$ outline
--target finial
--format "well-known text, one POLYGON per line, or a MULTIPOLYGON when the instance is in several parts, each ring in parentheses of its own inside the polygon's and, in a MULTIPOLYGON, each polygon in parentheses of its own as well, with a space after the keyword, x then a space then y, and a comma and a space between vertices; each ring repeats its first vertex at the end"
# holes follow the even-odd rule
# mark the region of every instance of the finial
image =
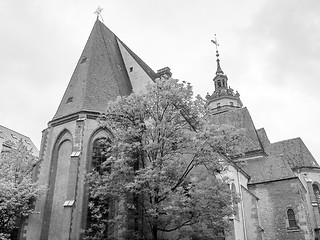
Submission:
POLYGON ((211 40, 211 42, 215 44, 216 48, 216 56, 218 59, 219 55, 218 49, 219 43, 217 42, 217 38, 215 33, 214 37, 215 35, 215 40, 211 40))
POLYGON ((219 54, 218 48, 219 44, 217 41, 217 38, 215 33, 215 40, 211 40, 211 42, 215 44, 216 48, 216 53, 217 61, 216 59, 217 63, 217 68, 216 75, 220 75, 225 73, 223 72, 220 65, 219 54))
POLYGON ((101 17, 101 13, 103 9, 103 7, 102 9, 99 5, 97 9, 97 10, 93 13, 97 15, 97 19, 99 19, 99 16, 104 23, 102 16, 101 17))

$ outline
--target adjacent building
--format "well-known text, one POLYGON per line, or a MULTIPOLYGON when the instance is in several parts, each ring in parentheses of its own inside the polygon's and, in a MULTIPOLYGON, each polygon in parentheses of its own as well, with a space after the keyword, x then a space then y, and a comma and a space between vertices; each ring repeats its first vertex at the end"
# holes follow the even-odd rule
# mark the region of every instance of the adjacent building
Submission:
POLYGON ((19 142, 17 141, 22 141, 25 146, 27 146, 28 149, 31 150, 34 156, 38 156, 39 155, 39 151, 30 138, 22 134, 12 130, 8 128, 1 125, 0 126, 0 152, 10 150, 11 146, 10 147, 10 142, 15 143, 19 142))

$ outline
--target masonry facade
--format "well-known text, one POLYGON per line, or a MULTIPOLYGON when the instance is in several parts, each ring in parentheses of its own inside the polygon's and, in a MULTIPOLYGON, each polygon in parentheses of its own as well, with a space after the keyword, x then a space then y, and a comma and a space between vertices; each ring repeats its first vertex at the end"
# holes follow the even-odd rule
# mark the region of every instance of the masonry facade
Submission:
MULTIPOLYGON (((36 173, 39 184, 48 186, 46 194, 35 204, 35 210, 24 223, 20 239, 39 240, 81 239, 81 232, 86 226, 88 196, 85 183, 85 174, 90 168, 94 141, 105 138, 112 138, 112 133, 106 128, 100 128, 96 118, 104 109, 108 102, 113 100, 118 96, 126 96, 133 92, 143 91, 146 85, 153 82, 159 75, 172 76, 167 67, 156 73, 132 51, 111 31, 97 19, 59 106, 53 118, 43 132, 40 153, 41 164, 36 173)), ((264 129, 256 129, 247 108, 243 107, 239 93, 228 87, 228 78, 221 69, 219 57, 217 60, 217 71, 214 80, 215 91, 206 97, 208 113, 216 124, 228 124, 245 130, 245 137, 240 146, 246 154, 226 159, 230 164, 228 176, 232 181, 231 185, 239 195, 242 201, 237 206, 238 214, 231 219, 232 231, 226 235, 226 240, 252 240, 317 239, 320 222, 319 208, 320 184, 320 168, 300 138, 271 144, 264 129)))

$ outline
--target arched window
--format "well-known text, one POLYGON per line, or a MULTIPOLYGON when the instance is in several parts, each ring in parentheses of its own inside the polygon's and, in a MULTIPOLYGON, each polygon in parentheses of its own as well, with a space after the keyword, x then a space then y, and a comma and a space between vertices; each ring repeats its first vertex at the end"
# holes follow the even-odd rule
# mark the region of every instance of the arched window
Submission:
POLYGON ((105 170, 110 171, 110 167, 109 165, 106 169, 102 169, 102 163, 106 161, 110 156, 111 142, 112 141, 108 138, 102 137, 104 138, 99 138, 94 141, 93 144, 92 156, 91 169, 101 173, 105 170))
POLYGON ((292 209, 288 209, 287 212, 287 216, 289 227, 290 228, 296 228, 298 227, 297 224, 295 217, 295 214, 293 210, 292 209))
POLYGON ((318 185, 319 184, 314 184, 316 183, 312 184, 314 194, 316 203, 318 204, 319 211, 320 213, 320 191, 318 185))
MULTIPOLYGON (((95 197, 89 192, 88 206, 87 217, 87 230, 86 235, 90 237, 93 233, 93 235, 98 232, 103 239, 107 239, 110 234, 111 228, 108 222, 110 218, 110 214, 112 211, 112 203, 109 198, 100 198, 99 196, 95 197)), ((106 165, 102 164, 111 156, 111 142, 110 138, 101 137, 94 140, 92 146, 91 171, 95 171, 99 173, 99 176, 103 177, 102 173, 111 171, 111 167, 110 164, 106 165)))
POLYGON ((319 188, 317 184, 312 184, 313 190, 315 195, 318 196, 319 196, 319 191, 320 193, 319 188))
POLYGON ((320 191, 318 185, 316 184, 312 184, 314 195, 315 195, 317 200, 318 200, 319 195, 320 191))

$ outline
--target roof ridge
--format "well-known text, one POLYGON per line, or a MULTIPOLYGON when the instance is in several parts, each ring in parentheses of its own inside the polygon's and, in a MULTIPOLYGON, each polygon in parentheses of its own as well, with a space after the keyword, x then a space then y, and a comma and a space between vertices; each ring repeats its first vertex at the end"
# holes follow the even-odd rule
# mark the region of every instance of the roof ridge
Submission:
POLYGON ((272 145, 273 144, 285 142, 295 140, 301 140, 301 141, 303 140, 299 137, 296 137, 288 139, 277 141, 270 144, 272 145))
POLYGON ((10 130, 10 131, 22 136, 31 140, 30 137, 27 136, 18 132, 11 129, 3 126, 4 125, 0 125, 0 127, 2 127, 6 129, 10 130))
MULTIPOLYGON (((97 31, 96 27, 95 29, 95 24, 99 23, 100 22, 98 18, 97 18, 93 28, 86 43, 86 45, 89 40, 89 39, 93 33, 93 31, 97 31)), ((87 84, 83 84, 83 89, 81 98, 83 99, 86 94, 87 88, 87 84)), ((89 57, 89 61, 88 63, 87 70, 91 68, 90 67, 89 65, 91 64, 90 58, 91 60, 92 51, 91 51, 90 52, 90 56, 85 56, 85 57, 89 57)), ((86 104, 82 100, 80 109, 82 109, 82 111, 85 107, 84 105, 86 104)), ((79 61, 84 57, 84 56, 82 56, 84 51, 85 51, 86 46, 85 46, 82 53, 81 54, 79 61)), ((86 75, 85 79, 87 79, 89 75, 89 71, 86 71, 86 75)), ((90 51, 93 47, 93 44, 91 43, 90 47, 89 45, 90 51)), ((76 71, 76 69, 78 66, 79 62, 78 62, 76 66, 74 71, 76 71)), ((72 76, 71 77, 72 79, 72 76)), ((70 80, 71 82, 71 79, 70 80)))
MULTIPOLYGON (((106 43, 105 37, 102 31, 101 26, 101 24, 103 28, 104 27, 110 31, 115 38, 116 40, 117 38, 117 36, 104 24, 98 19, 97 20, 99 25, 99 29, 103 40, 104 46, 106 50, 107 55, 110 62, 111 62, 110 53, 108 50, 106 43)), ((118 93, 118 95, 121 95, 120 90, 119 83, 117 80, 116 82, 118 93)), ((114 78, 114 71, 111 72, 111 73, 114 78)), ((113 65, 110 65, 111 68, 114 69, 113 65)))

